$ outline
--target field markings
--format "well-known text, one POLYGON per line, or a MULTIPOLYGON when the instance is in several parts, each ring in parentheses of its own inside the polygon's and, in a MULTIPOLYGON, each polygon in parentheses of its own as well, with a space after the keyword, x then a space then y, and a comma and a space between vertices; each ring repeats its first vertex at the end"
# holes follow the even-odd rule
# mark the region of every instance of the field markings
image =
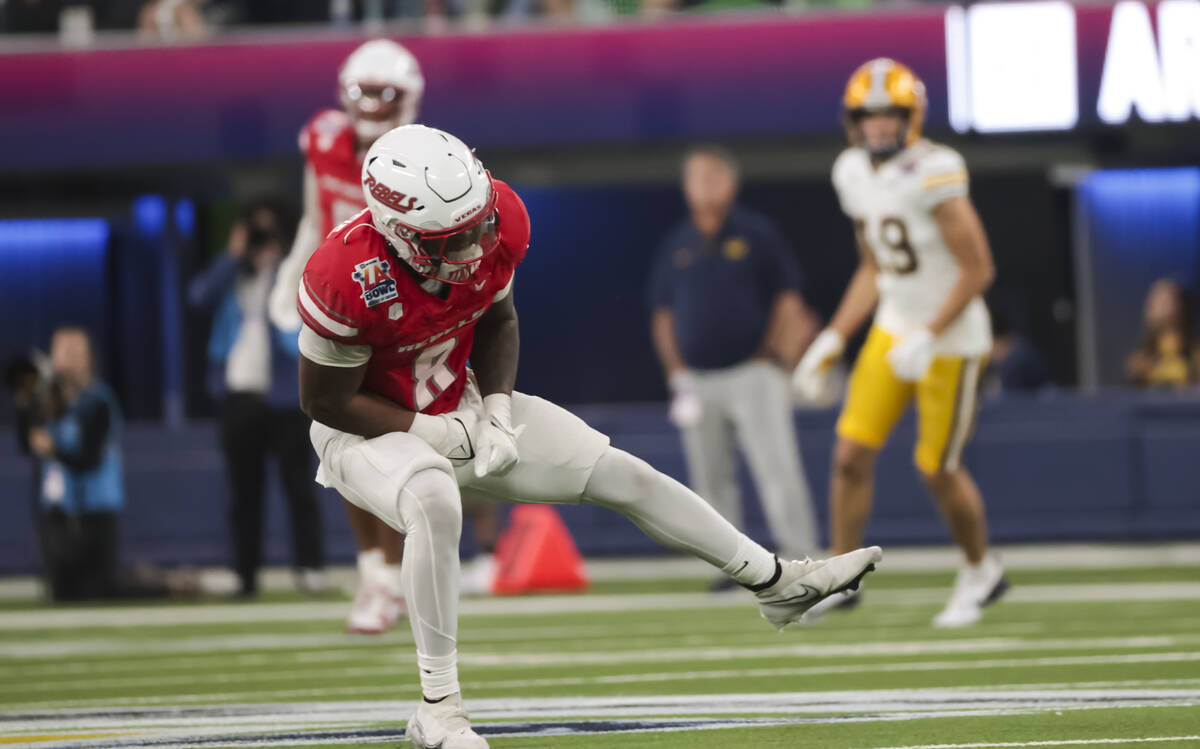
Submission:
MULTIPOLYGON (((984 638, 971 639, 847 644, 800 644, 737 648, 690 648, 562 653, 493 653, 464 651, 458 659, 461 665, 483 668, 721 661, 755 659, 801 658, 896 657, 931 655, 1034 652, 1043 651, 1151 649, 1184 647, 1200 645, 1200 635, 1068 639, 984 638)), ((79 672, 55 675, 45 674, 32 681, 16 679, 0 683, 0 695, 104 689, 109 690, 188 685, 198 686, 292 680, 301 675, 310 680, 323 680, 390 676, 416 663, 416 654, 407 649, 390 651, 373 666, 352 666, 332 664, 325 668, 236 671, 226 670, 195 673, 155 674, 124 676, 78 680, 79 672)), ((98 664, 91 673, 105 673, 105 664, 98 664)), ((962 668, 972 667, 978 661, 959 661, 962 668)), ((872 662, 870 671, 886 664, 872 662)), ((905 667, 911 664, 904 662, 896 665, 905 667)))
POLYGON ((920 671, 924 672, 1014 668, 1056 668, 1066 666, 1118 665, 1156 663, 1200 662, 1200 652, 1170 652, 1161 653, 1114 655, 995 659, 976 661, 927 661, 828 666, 788 667, 627 674, 492 681, 475 680, 470 682, 472 687, 496 689, 535 688, 587 685, 647 683, 667 681, 692 681, 702 679, 764 678, 920 671))
MULTIPOLYGON (((343 619, 348 606, 345 602, 310 602, 289 604, 212 604, 200 606, 95 608, 6 612, 0 616, 0 630, 80 628, 185 625, 220 623, 343 619)), ((460 614, 470 616, 581 614, 600 612, 663 611, 753 606, 753 599, 740 590, 726 593, 546 595, 533 597, 468 599, 461 603, 460 614)), ((1131 583, 1016 586, 1006 597, 1006 602, 1058 604, 1066 603, 1200 600, 1200 582, 1142 583, 1131 583)), ((873 604, 903 606, 941 604, 948 594, 948 587, 872 590, 870 598, 873 604)))
MULTIPOLYGON (((912 690, 855 690, 836 692, 627 697, 509 698, 468 700, 479 732, 489 736, 559 736, 593 733, 631 733, 830 723, 893 721, 934 718, 1029 714, 1043 711, 1200 704, 1200 690, 1071 690, 981 691, 970 695, 952 689, 920 689, 912 690)), ((324 703, 258 704, 140 709, 58 710, 0 715, 1 741, 42 747, 87 747, 272 746, 402 740, 402 732, 392 726, 406 719, 411 703, 379 701, 324 703), (126 734, 122 739, 106 732, 103 742, 95 738, 102 729, 120 727, 126 734)))
MULTIPOLYGON (((990 637, 902 641, 862 642, 786 643, 737 647, 714 647, 662 648, 651 642, 643 649, 533 652, 491 652, 473 647, 464 641, 459 663, 481 666, 607 665, 615 663, 745 659, 786 657, 833 658, 1018 651, 1187 647, 1200 644, 1200 635, 1178 634, 1091 638, 990 637)), ((265 633, 261 635, 214 636, 174 639, 84 640, 47 643, 0 643, 0 657, 15 661, 33 658, 64 657, 101 654, 136 654, 140 656, 168 653, 214 653, 232 650, 287 649, 321 648, 323 644, 360 647, 377 646, 387 641, 351 640, 352 636, 323 634, 289 635, 265 633)), ((399 641, 388 651, 387 660, 393 663, 414 663, 416 657, 409 642, 399 641)))
MULTIPOLYGON (((695 670, 683 672, 632 673, 571 677, 556 677, 525 679, 463 679, 467 693, 489 690, 537 689, 575 686, 602 686, 758 678, 770 678, 920 671, 925 672, 1011 668, 1057 668, 1065 666, 1078 666, 1200 662, 1200 652, 1171 652, 1120 655, 995 659, 980 661, 921 661, 901 663, 743 669, 695 670)), ((391 683, 369 686, 347 686, 243 691, 233 692, 218 688, 209 692, 85 699, 55 699, 4 703, 4 710, 35 710, 60 707, 83 708, 102 708, 110 706, 144 706, 210 703, 216 700, 244 701, 257 700, 333 699, 386 694, 396 689, 391 683)))
POLYGON ((993 742, 946 744, 931 744, 885 747, 877 749, 983 749, 1072 746, 1105 745, 1132 743, 1176 743, 1186 741, 1200 741, 1200 735, 1189 735, 1186 736, 1117 738, 1049 740, 1020 742, 993 742))

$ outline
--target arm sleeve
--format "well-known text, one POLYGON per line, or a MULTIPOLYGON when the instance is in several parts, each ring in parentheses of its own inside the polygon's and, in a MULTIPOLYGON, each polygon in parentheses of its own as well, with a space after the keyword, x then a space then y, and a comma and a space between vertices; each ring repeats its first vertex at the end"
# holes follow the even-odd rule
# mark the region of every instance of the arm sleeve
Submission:
POLYGON ((921 186, 919 199, 924 209, 930 210, 942 202, 953 197, 964 196, 968 194, 969 179, 965 161, 956 151, 941 146, 937 151, 924 159, 920 168, 921 186))
POLYGON ((232 286, 236 278, 238 267, 238 260, 225 252, 207 268, 192 280, 188 287, 188 304, 193 307, 210 307, 216 304, 232 286))
POLYGON ((72 471, 80 472, 92 470, 100 464, 104 445, 108 435, 111 417, 107 404, 101 399, 93 399, 82 403, 52 427, 51 434, 54 444, 54 456, 72 471))
POLYGON ((301 326, 301 321, 297 308, 297 293, 302 275, 309 259, 319 246, 322 239, 319 227, 319 207, 317 203, 317 192, 316 177, 311 167, 306 169, 304 184, 304 213, 299 223, 294 241, 289 253, 280 266, 272 288, 269 303, 269 314, 272 321, 281 331, 298 332, 301 326))
POLYGON ((323 337, 305 324, 299 332, 299 351, 308 360, 319 365, 346 368, 359 366, 366 363, 371 358, 371 347, 364 345, 345 344, 323 337))

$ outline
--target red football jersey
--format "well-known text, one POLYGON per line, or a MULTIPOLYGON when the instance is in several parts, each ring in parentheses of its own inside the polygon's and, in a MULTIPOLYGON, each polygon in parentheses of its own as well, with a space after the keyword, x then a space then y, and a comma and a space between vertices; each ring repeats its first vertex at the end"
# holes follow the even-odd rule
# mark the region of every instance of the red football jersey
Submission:
POLYGON ((353 125, 349 117, 342 111, 330 109, 319 112, 302 128, 299 139, 300 149, 316 176, 321 217, 321 234, 326 235, 337 226, 351 218, 366 206, 361 183, 362 160, 357 152, 357 140, 353 125))
POLYGON ((365 210, 329 235, 308 261, 299 290, 299 312, 306 325, 322 337, 344 343, 370 346, 372 351, 362 389, 388 398, 409 409, 437 415, 456 409, 466 384, 466 366, 471 351, 475 324, 511 281, 529 243, 530 222, 522 201, 508 185, 496 180, 499 246, 485 257, 475 277, 483 280, 450 287, 449 295, 444 300, 426 291, 372 225, 369 212, 365 210))

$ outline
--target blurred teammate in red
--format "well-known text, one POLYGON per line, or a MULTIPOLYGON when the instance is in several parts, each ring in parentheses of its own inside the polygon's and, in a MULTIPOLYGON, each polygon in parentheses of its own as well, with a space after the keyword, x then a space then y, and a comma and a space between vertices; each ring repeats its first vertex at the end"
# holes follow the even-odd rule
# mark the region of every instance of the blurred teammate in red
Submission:
MULTIPOLYGON (((364 43, 347 58, 338 73, 339 98, 343 108, 320 110, 303 128, 298 142, 306 160, 304 187, 304 211, 291 252, 280 268, 271 296, 270 311, 273 322, 282 329, 299 331, 301 322, 296 310, 296 294, 303 268, 322 240, 338 225, 365 208, 360 179, 363 157, 372 143, 385 131, 416 121, 425 84, 418 62, 408 50, 393 41, 380 39, 364 43)), ((346 625, 349 632, 368 634, 383 633, 405 611, 399 569, 404 537, 370 514, 346 502, 346 509, 358 550, 359 587, 346 625)), ((478 508, 474 517, 477 539, 482 550, 469 581, 468 592, 486 592, 490 587, 493 564, 491 554, 496 532, 496 509, 491 506, 478 508)))
POLYGON ((491 177, 470 148, 446 132, 411 124, 385 134, 370 147, 361 180, 368 208, 333 231, 308 262, 299 287, 300 402, 312 419, 312 442, 321 462, 316 480, 406 535, 402 567, 423 699, 408 724, 407 737, 415 746, 445 749, 485 749, 488 742, 472 730, 463 707, 457 673, 458 547, 465 495, 504 501, 600 505, 623 513, 659 543, 699 556, 755 592, 762 616, 779 628, 797 621, 813 604, 839 591, 853 588, 882 556, 877 546, 826 560, 781 561, 735 529, 697 495, 630 454, 612 447, 607 437, 549 401, 514 391, 520 336, 513 292, 515 272, 529 245, 529 216, 513 189, 491 177))

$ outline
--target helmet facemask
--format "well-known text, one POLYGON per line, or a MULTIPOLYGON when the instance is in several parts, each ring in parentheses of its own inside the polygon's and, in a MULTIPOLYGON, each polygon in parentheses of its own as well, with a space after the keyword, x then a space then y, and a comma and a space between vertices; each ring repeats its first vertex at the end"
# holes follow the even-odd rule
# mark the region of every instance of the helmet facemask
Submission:
POLYGON ((479 270, 484 259, 499 246, 498 217, 494 208, 495 192, 481 216, 467 224, 447 230, 424 231, 410 227, 393 220, 388 227, 388 237, 397 240, 397 248, 402 258, 418 275, 453 285, 460 285, 480 280, 479 270))
POLYGON ((911 143, 912 113, 908 107, 890 106, 881 108, 870 108, 862 107, 846 110, 844 117, 845 125, 850 143, 866 149, 873 161, 880 162, 886 161, 901 152, 911 143), (865 118, 878 115, 890 115, 899 118, 899 124, 894 138, 884 143, 870 143, 863 132, 862 122, 865 118))
POLYGON ((409 95, 403 88, 389 84, 349 81, 341 89, 341 101, 344 109, 351 118, 357 136, 364 141, 373 141, 395 127, 408 123, 406 112, 410 108, 409 95))

